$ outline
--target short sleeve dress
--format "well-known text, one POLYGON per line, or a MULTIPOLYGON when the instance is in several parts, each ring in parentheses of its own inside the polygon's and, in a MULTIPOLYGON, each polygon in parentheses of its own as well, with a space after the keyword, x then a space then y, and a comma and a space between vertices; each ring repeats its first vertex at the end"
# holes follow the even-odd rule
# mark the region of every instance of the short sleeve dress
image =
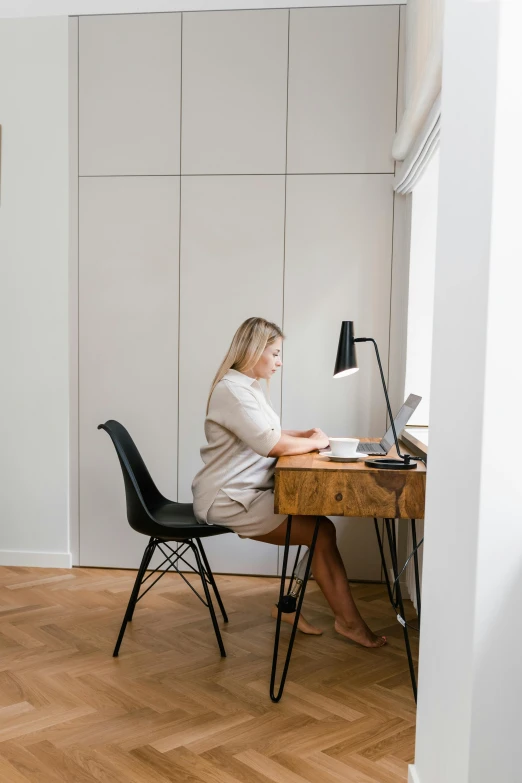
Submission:
POLYGON ((274 471, 276 459, 267 456, 281 437, 280 420, 257 380, 235 370, 229 370, 213 391, 204 427, 207 444, 200 449, 204 465, 193 480, 192 488, 195 517, 202 523, 224 525, 244 537, 262 536, 276 528, 288 517, 274 513, 274 471))

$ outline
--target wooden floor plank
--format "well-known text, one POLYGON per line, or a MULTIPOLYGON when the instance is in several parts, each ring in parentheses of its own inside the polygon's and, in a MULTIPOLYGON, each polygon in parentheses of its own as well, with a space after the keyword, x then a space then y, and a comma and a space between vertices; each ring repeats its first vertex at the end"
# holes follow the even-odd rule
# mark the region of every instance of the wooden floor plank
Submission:
MULTIPOLYGON (((335 634, 330 610, 314 581, 310 583, 305 604, 306 616, 325 630, 320 638, 298 634, 283 700, 274 705, 268 695, 274 628, 269 612, 278 595, 278 579, 221 575, 216 579, 231 622, 219 621, 228 656, 221 659, 207 611, 176 575, 166 575, 138 606, 117 659, 111 653, 136 573, 131 571, 80 568, 67 570, 0 567, 0 780, 4 783, 298 783, 405 783, 414 748, 415 712, 401 630, 381 585, 353 585, 354 596, 373 631, 387 634, 390 644, 379 650, 366 650, 335 634)), ((291 629, 282 627, 282 660, 291 629)), ((411 604, 407 602, 408 617, 415 617, 411 604)), ((419 647, 412 633, 414 654, 419 647)), ((188 576, 195 587, 199 578, 188 576)))

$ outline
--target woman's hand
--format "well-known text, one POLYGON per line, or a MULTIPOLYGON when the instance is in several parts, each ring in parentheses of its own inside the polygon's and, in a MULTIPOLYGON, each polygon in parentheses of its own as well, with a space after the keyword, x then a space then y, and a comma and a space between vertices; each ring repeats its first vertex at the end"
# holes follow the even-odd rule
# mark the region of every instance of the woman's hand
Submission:
POLYGON ((314 428, 300 433, 298 434, 302 437, 308 437, 306 438, 321 436, 327 437, 326 435, 321 429, 317 428, 314 428))
POLYGON ((313 440, 317 444, 316 447, 318 449, 322 449, 328 447, 329 443, 329 438, 320 428, 315 428, 307 432, 305 436, 313 440))

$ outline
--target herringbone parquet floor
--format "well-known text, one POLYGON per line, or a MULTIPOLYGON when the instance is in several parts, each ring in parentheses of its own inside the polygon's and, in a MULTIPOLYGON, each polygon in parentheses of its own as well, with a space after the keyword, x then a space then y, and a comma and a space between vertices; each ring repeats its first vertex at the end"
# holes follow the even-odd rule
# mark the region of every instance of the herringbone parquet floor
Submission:
POLYGON ((381 650, 364 650, 338 637, 332 629, 329 610, 316 584, 310 583, 305 604, 307 618, 326 629, 321 638, 298 635, 285 694, 278 705, 271 704, 268 693, 274 624, 268 613, 277 594, 276 579, 222 576, 217 580, 230 620, 228 627, 221 623, 228 657, 221 660, 206 609, 176 575, 168 575, 139 603, 122 645, 119 660, 110 656, 136 572, 92 569, 56 570, 0 567, 0 782, 5 783, 332 783, 403 783, 407 778, 407 763, 413 760, 415 714, 401 632, 381 585, 353 585, 356 599, 372 629, 388 636, 389 644, 381 650))

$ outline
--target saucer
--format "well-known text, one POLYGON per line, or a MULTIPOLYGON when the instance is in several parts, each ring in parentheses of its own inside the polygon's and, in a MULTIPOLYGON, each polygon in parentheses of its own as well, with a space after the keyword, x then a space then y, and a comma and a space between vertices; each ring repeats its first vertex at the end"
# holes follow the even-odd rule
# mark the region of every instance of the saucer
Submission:
POLYGON ((330 453, 323 454, 330 460, 336 462, 355 462, 365 456, 365 455, 359 453, 354 456, 342 457, 344 456, 335 456, 330 453))

